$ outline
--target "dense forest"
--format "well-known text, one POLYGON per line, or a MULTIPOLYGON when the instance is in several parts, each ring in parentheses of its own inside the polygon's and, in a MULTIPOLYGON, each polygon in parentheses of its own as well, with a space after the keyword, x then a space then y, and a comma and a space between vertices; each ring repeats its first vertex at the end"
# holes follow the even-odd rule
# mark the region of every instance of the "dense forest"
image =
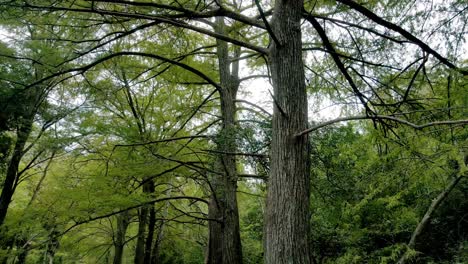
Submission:
POLYGON ((410 263, 468 263, 468 42, 468 2, 464 0, 62 0, 0 0, 0 264, 27 263, 241 264, 410 263))

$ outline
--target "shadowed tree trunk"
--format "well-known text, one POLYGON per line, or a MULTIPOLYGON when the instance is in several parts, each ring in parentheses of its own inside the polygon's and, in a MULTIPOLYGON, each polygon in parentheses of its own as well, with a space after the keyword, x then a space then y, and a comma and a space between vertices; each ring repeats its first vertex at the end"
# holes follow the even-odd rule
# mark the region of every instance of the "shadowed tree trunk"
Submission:
MULTIPOLYGON (((157 235, 155 241, 152 251, 151 262, 151 264, 158 264, 160 263, 159 256, 160 244, 162 240, 163 236, 163 233, 165 222, 163 221, 162 220, 159 226, 157 235)), ((166 210, 167 212, 167 209, 166 210)))
POLYGON ((145 244, 145 235, 147 223, 148 207, 144 206, 139 211, 139 223, 138 228, 137 241, 135 251, 134 263, 137 264, 144 264, 145 244))
MULTIPOLYGON (((145 250, 144 263, 150 263, 151 259, 153 242, 154 232, 156 225, 156 215, 155 206, 153 203, 149 209, 148 232, 146 239, 145 246, 145 250)), ((154 194, 155 190, 155 186, 153 181, 150 181, 149 192, 154 194)))
POLYGON ((275 2, 274 16, 271 22, 272 30, 279 43, 271 41, 269 61, 274 90, 274 104, 273 127, 271 149, 271 169, 268 182, 266 222, 265 263, 272 264, 280 264, 284 263, 293 264, 306 264, 311 262, 308 239, 309 229, 309 219, 310 169, 308 136, 294 137, 295 134, 307 128, 307 98, 304 69, 302 58, 301 30, 300 26, 303 1, 279 0, 275 2))
POLYGON ((121 264, 122 262, 124 248, 127 228, 129 224, 129 216, 128 211, 125 211, 118 215, 117 216, 117 229, 114 242, 114 255, 113 264, 121 264))
POLYGON ((35 113, 31 113, 23 118, 18 125, 17 138, 12 156, 8 165, 5 181, 4 181, 1 195, 0 196, 0 226, 2 225, 6 217, 9 205, 12 199, 13 193, 14 195, 15 185, 17 181, 18 168, 21 160, 24 154, 24 148, 27 141, 29 137, 32 127, 33 120, 35 113))
MULTIPOLYGON (((222 121, 222 128, 218 137, 218 149, 221 153, 217 159, 217 170, 223 175, 213 175, 213 179, 211 183, 214 193, 211 198, 209 206, 209 218, 218 219, 222 221, 222 223, 210 221, 209 226, 209 237, 207 258, 205 263, 214 264, 220 263, 227 264, 233 264, 242 263, 242 253, 240 236, 238 206, 237 203, 237 182, 236 159, 232 153, 236 153, 236 127, 235 120, 236 108, 235 103, 237 92, 239 86, 238 73, 239 66, 237 61, 232 64, 232 72, 227 43, 217 39, 217 51, 221 88, 220 93, 222 121)), ((224 18, 217 17, 215 31, 220 34, 225 34, 224 18)), ((239 50, 237 47, 234 56, 239 57, 239 50)))

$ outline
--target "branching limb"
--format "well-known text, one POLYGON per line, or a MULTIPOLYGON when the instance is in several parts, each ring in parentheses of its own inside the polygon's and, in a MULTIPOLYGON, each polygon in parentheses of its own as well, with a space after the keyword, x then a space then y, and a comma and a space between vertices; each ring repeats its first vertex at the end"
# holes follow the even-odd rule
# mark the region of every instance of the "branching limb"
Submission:
POLYGON ((186 136, 171 138, 164 139, 152 141, 144 142, 140 143, 126 144, 118 144, 114 146, 114 149, 118 147, 126 147, 143 146, 153 144, 169 142, 174 141, 182 140, 186 139, 205 138, 211 138, 211 136, 207 135, 195 135, 193 136, 186 136))
POLYGON ((455 65, 446 58, 436 51, 429 46, 424 42, 412 34, 401 27, 391 22, 384 19, 365 7, 352 0, 337 0, 337 1, 349 7, 365 16, 380 25, 397 32, 410 41, 415 44, 419 46, 421 49, 437 58, 441 62, 450 68, 458 71, 464 75, 468 75, 468 70, 461 69, 455 65))
POLYGON ((58 235, 56 236, 59 237, 67 233, 78 226, 84 224, 101 219, 107 218, 130 210, 142 207, 148 205, 156 203, 165 201, 178 200, 188 200, 200 202, 207 204, 208 204, 208 201, 198 197, 186 196, 175 196, 173 197, 167 197, 156 199, 151 200, 140 204, 128 207, 120 210, 116 210, 110 213, 104 214, 99 216, 91 217, 87 219, 79 221, 77 221, 71 226, 66 229, 58 235))
POLYGON ((263 10, 259 2, 259 0, 254 0, 258 10, 261 18, 265 25, 266 29, 268 32, 270 36, 277 46, 282 46, 282 45, 274 33, 267 20, 263 10))
POLYGON ((170 18, 152 15, 148 15, 135 13, 130 13, 114 11, 102 10, 95 10, 84 8, 72 8, 64 7, 44 6, 40 6, 25 4, 24 7, 38 10, 61 11, 67 11, 72 12, 105 15, 130 18, 151 20, 156 22, 168 24, 176 27, 183 28, 187 29, 219 39, 245 48, 253 50, 262 54, 266 54, 268 53, 267 49, 245 42, 220 34, 211 31, 200 27, 194 26, 179 20, 170 18))
POLYGON ((421 130, 421 129, 434 126, 449 125, 468 125, 468 119, 462 120, 451 120, 431 122, 425 124, 419 125, 415 124, 403 119, 398 118, 393 116, 377 115, 371 116, 363 115, 361 116, 356 116, 339 118, 324 122, 318 125, 314 126, 295 135, 297 137, 302 136, 317 130, 326 126, 341 122, 347 121, 358 120, 366 120, 370 119, 375 120, 388 120, 403 124, 411 127, 417 130, 421 130))
POLYGON ((338 53, 333 46, 327 36, 324 29, 316 19, 312 15, 306 14, 305 19, 310 22, 317 32, 322 40, 325 47, 329 53, 332 57, 336 65, 347 81, 351 87, 353 91, 361 102, 365 108, 368 114, 372 114, 373 112, 369 107, 365 95, 360 92, 357 86, 338 55, 338 53))

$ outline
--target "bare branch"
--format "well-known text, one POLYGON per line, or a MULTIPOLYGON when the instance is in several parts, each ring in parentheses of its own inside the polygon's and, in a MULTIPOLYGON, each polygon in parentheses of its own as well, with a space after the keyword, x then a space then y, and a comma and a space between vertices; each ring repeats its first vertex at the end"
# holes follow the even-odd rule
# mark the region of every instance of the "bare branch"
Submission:
POLYGON ((372 11, 352 0, 336 0, 339 2, 355 10, 380 25, 399 33, 404 37, 413 43, 419 46, 421 49, 437 58, 441 62, 450 68, 458 71, 464 75, 468 75, 468 70, 461 69, 455 65, 446 58, 415 36, 409 32, 397 25, 391 22, 386 20, 372 12, 372 11))
POLYGON ((360 116, 355 116, 339 118, 324 122, 320 124, 298 133, 294 136, 299 137, 305 135, 309 133, 317 130, 326 126, 341 122, 347 121, 358 120, 389 120, 409 126, 417 130, 421 130, 421 129, 433 126, 450 125, 464 125, 468 124, 468 119, 462 120, 451 120, 431 122, 425 124, 419 125, 415 124, 403 119, 398 118, 393 116, 377 115, 371 116, 364 115, 360 116))
POLYGON ((354 82, 351 76, 346 69, 340 58, 337 54, 338 54, 328 38, 323 28, 320 24, 312 15, 306 14, 304 16, 306 20, 310 22, 317 32, 322 40, 324 45, 329 52, 335 62, 335 63, 351 87, 353 91, 361 102, 365 108, 368 114, 374 113, 369 107, 366 101, 365 95, 360 92, 357 86, 354 82))
POLYGON ((273 40, 277 46, 282 46, 282 45, 275 35, 268 22, 265 15, 263 10, 259 2, 259 0, 254 0, 255 3, 259 12, 260 16, 263 21, 268 32, 270 36, 273 40))
POLYGON ((153 144, 168 142, 182 140, 186 139, 205 138, 211 138, 211 136, 207 135, 195 135, 193 136, 186 136, 171 138, 164 139, 152 141, 144 142, 140 143, 126 144, 118 144, 114 146, 114 149, 118 147, 125 147, 142 146, 146 145, 153 144))
POLYGON ((25 4, 24 7, 33 9, 55 11, 65 11, 81 13, 92 13, 102 15, 107 15, 119 17, 123 17, 141 19, 145 19, 167 24, 172 25, 178 27, 187 29, 219 39, 245 48, 253 50, 262 54, 267 54, 268 50, 264 48, 256 46, 250 43, 244 42, 237 39, 231 38, 225 35, 219 34, 209 30, 191 25, 182 21, 170 18, 152 15, 148 15, 142 14, 121 12, 96 9, 76 8, 59 7, 47 6, 40 6, 25 4))
POLYGON ((76 227, 80 225, 88 223, 93 221, 110 217, 119 214, 123 212, 142 207, 146 205, 148 205, 160 202, 174 200, 189 200, 201 202, 207 204, 208 204, 208 201, 198 197, 186 196, 176 196, 172 197, 167 197, 155 199, 136 205, 132 206, 122 209, 113 211, 113 212, 101 215, 100 216, 90 217, 87 219, 79 221, 76 221, 73 225, 66 229, 64 231, 57 235, 57 237, 59 237, 67 233, 76 227))

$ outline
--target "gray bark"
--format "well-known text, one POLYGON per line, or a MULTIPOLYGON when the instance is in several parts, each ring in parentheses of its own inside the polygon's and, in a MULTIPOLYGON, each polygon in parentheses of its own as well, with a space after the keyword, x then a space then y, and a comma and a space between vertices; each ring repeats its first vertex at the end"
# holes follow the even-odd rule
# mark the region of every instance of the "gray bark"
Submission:
MULTIPOLYGON (((222 224, 214 221, 210 221, 209 226, 209 239, 207 256, 205 262, 211 264, 219 263, 228 264, 235 264, 242 263, 242 252, 240 235, 238 205, 237 204, 237 182, 236 159, 234 155, 224 153, 236 153, 236 126, 235 121, 236 107, 235 103, 237 92, 239 86, 238 73, 238 62, 233 63, 231 72, 229 56, 228 43, 217 39, 217 52, 220 78, 221 90, 219 91, 221 100, 222 128, 218 138, 218 149, 220 153, 217 162, 218 171, 222 172, 224 175, 213 175, 213 179, 211 183, 214 193, 211 197, 209 208, 209 218, 219 219, 222 220, 222 224)), ((216 21, 216 32, 220 34, 225 34, 223 18, 218 17, 216 21)), ((239 56, 238 50, 234 56, 239 56)))
POLYGON ((298 132, 307 130, 307 98, 304 69, 302 58, 301 30, 300 25, 303 2, 298 0, 294 1, 280 0, 275 2, 274 16, 271 22, 272 30, 280 44, 272 41, 269 60, 274 90, 274 102, 273 127, 271 149, 271 169, 268 181, 267 191, 265 243, 265 263, 271 264, 294 263, 306 264, 311 263, 309 244, 309 223, 310 167, 308 139, 307 135, 295 136, 298 132))

